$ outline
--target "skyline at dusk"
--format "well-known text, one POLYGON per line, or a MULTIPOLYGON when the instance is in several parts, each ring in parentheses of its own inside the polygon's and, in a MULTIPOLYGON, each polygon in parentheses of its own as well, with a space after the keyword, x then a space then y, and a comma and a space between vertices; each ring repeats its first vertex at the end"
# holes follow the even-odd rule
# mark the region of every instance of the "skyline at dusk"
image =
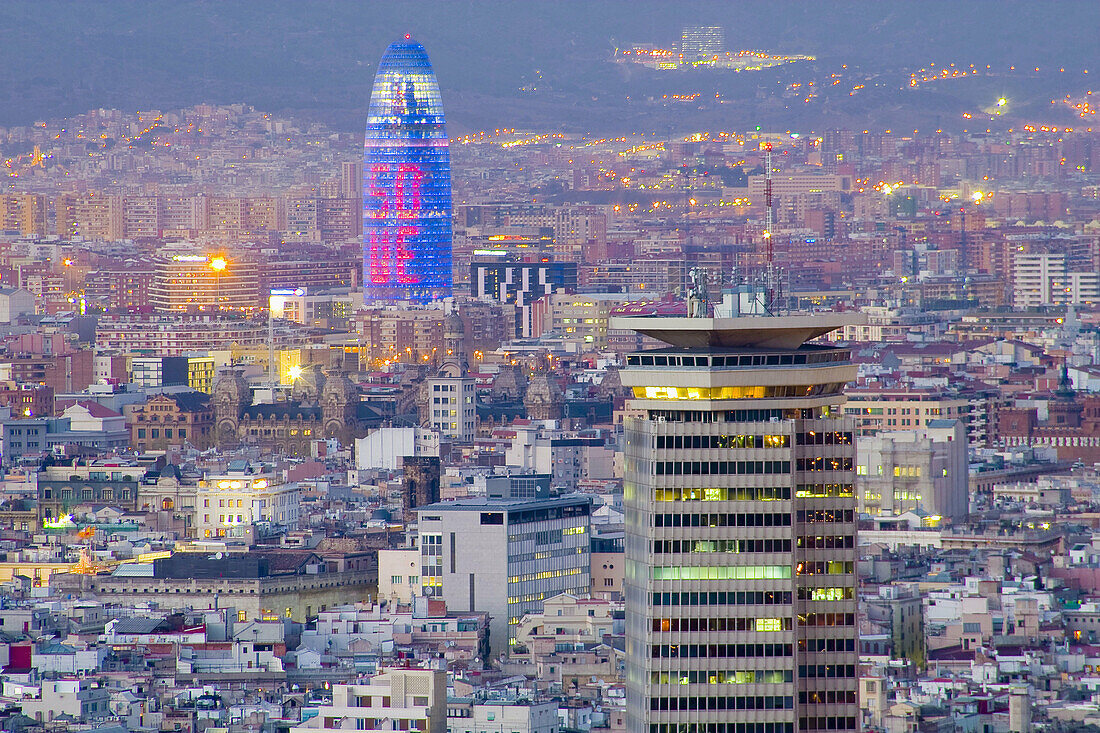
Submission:
POLYGON ((316 0, 255 2, 17 1, 0 3, 0 545, 0 730, 16 733, 880 733, 1096 733, 1100 728, 1100 91, 1100 3, 954 2, 316 0))

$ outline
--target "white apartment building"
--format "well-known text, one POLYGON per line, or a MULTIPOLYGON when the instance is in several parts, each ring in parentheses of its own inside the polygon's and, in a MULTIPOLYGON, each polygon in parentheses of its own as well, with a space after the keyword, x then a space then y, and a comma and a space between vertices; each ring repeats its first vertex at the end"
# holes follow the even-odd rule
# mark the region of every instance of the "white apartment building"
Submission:
POLYGON ((505 464, 523 471, 551 475, 551 487, 562 487, 575 488, 577 482, 583 479, 608 479, 614 477, 614 449, 607 447, 603 438, 591 437, 582 437, 553 429, 552 425, 537 422, 527 426, 516 426, 516 435, 506 453, 505 464))
POLYGON ((936 314, 918 312, 914 309, 899 309, 880 306, 868 306, 860 309, 866 316, 866 322, 848 324, 827 335, 826 340, 842 342, 858 341, 871 342, 907 342, 913 335, 918 334, 930 340, 940 339, 946 330, 946 322, 936 314))
POLYGON ((354 451, 357 470, 362 471, 377 469, 396 471, 402 467, 402 459, 407 456, 439 456, 439 434, 427 429, 412 427, 384 427, 373 431, 366 436, 355 440, 354 451))
POLYGON ((413 598, 421 595, 420 568, 420 550, 416 548, 378 550, 378 597, 403 603, 411 603, 413 598))
POLYGON ((423 733, 445 733, 447 722, 446 674, 443 670, 427 669, 390 669, 370 679, 368 684, 345 685, 339 684, 333 686, 332 704, 320 706, 318 715, 290 729, 291 733, 304 733, 315 730, 332 729, 384 732, 397 731, 417 731, 423 733))
POLYGON ((1100 273, 1093 271, 1069 271, 1066 254, 1035 253, 1016 255, 1013 260, 1013 305, 1018 308, 1030 308, 1039 306, 1092 303, 1100 301, 1100 273))
POLYGON ((571 651, 583 649, 585 645, 602 642, 605 635, 615 633, 614 611, 622 611, 622 605, 595 598, 578 598, 570 594, 561 594, 545 601, 543 612, 526 614, 517 626, 516 634, 517 642, 525 647, 529 655, 543 655, 558 651, 571 651))
POLYGON ((428 425, 445 437, 457 442, 469 442, 474 438, 476 427, 476 402, 475 398, 476 380, 472 378, 460 377, 434 377, 426 380, 428 395, 428 425))
POLYGON ((947 522, 964 520, 968 513, 969 499, 966 427, 960 420, 930 420, 925 426, 910 430, 882 432, 876 435, 856 438, 856 486, 859 512, 874 515, 884 514, 896 516, 919 510, 933 517, 941 517, 947 522))
POLYGON ((300 495, 297 484, 285 484, 272 468, 243 461, 231 461, 225 472, 208 474, 198 483, 194 524, 199 537, 245 537, 254 523, 265 522, 294 530, 298 528, 300 495))
POLYGON ((533 702, 523 699, 495 699, 483 700, 456 699, 448 701, 447 718, 447 733, 559 733, 558 703, 553 701, 533 702))

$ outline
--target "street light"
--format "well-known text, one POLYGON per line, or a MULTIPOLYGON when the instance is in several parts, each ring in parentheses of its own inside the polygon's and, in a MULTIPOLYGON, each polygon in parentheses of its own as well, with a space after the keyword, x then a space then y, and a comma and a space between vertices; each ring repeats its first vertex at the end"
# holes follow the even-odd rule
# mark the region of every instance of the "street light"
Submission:
POLYGON ((220 255, 210 259, 209 266, 214 273, 216 284, 216 308, 220 313, 220 279, 221 273, 227 269, 228 264, 226 259, 220 255))

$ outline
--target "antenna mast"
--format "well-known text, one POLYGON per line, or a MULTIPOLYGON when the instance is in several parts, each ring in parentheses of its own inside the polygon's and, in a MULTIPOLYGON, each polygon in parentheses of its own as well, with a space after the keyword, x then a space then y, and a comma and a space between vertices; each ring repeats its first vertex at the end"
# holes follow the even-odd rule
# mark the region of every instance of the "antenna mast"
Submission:
POLYGON ((774 262, 774 251, 773 234, 774 218, 772 164, 772 143, 764 143, 765 159, 765 228, 763 232, 765 243, 765 263, 766 267, 765 278, 765 308, 770 313, 774 313, 778 304, 779 294, 779 285, 774 262))

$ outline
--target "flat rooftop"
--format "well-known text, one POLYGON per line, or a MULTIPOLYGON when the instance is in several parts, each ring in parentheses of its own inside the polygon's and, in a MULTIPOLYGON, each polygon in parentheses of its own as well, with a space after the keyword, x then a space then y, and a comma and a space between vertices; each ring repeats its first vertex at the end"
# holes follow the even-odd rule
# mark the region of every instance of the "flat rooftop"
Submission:
POLYGON ((570 494, 562 496, 537 499, 512 499, 481 497, 474 497, 440 502, 416 507, 416 511, 420 512, 433 511, 513 511, 548 508, 566 505, 591 504, 592 500, 591 494, 570 494))
POLYGON ((796 349, 806 342, 847 325, 863 323, 867 319, 863 314, 826 312, 797 314, 780 316, 744 316, 732 318, 700 318, 648 316, 612 317, 608 326, 613 329, 633 330, 676 347, 695 349, 796 349))

